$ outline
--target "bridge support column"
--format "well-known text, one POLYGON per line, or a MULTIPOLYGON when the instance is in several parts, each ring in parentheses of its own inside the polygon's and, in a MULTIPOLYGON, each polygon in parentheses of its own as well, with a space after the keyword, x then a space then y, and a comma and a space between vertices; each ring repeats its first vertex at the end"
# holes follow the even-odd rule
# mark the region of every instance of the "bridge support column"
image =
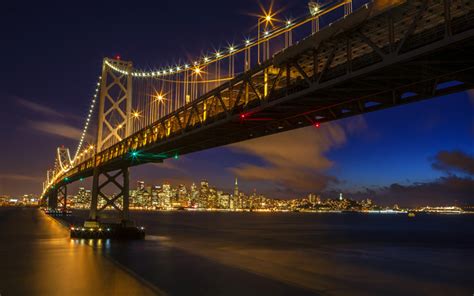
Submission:
POLYGON ((93 178, 92 195, 89 222, 97 224, 100 212, 108 208, 117 210, 120 214, 121 222, 125 225, 130 225, 129 214, 129 167, 124 167, 120 169, 112 172, 100 171, 97 167, 94 171, 93 178), (118 194, 113 196, 109 196, 102 192, 102 189, 109 184, 112 184, 120 190, 118 194), (101 177, 105 177, 102 183, 101 181, 101 177), (101 203, 99 208, 99 201, 106 201, 101 203), (118 180, 120 176, 123 180, 118 180))
POLYGON ((57 197, 57 192, 56 190, 52 190, 49 194, 48 198, 47 203, 48 208, 52 209, 56 209, 57 207, 58 202, 57 197))
POLYGON ((56 194, 57 194, 57 205, 59 205, 63 211, 66 211, 67 209, 67 185, 62 185, 64 186, 59 187, 56 194))
POLYGON ((129 221, 129 195, 130 191, 129 184, 129 168, 127 167, 122 170, 123 178, 123 187, 122 191, 123 197, 122 220, 123 222, 129 221))
POLYGON ((98 168, 95 168, 93 174, 92 194, 91 198, 91 202, 89 219, 93 221, 97 221, 97 211, 99 192, 99 184, 100 172, 98 168))

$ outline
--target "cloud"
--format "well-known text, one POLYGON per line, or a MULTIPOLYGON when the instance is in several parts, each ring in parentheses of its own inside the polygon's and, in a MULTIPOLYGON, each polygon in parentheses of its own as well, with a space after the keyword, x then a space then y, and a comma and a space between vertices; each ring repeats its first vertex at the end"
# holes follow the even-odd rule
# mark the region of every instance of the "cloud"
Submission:
POLYGON ((465 153, 461 151, 441 151, 436 154, 433 164, 432 162, 432 168, 443 171, 448 173, 459 172, 471 175, 474 175, 474 157, 465 153))
MULTIPOLYGON (((434 205, 440 206, 445 205, 454 205, 452 204, 463 205, 472 204, 474 201, 474 179, 467 177, 460 177, 452 175, 453 176, 442 177, 430 182, 422 182, 402 185, 404 184, 395 183, 388 186, 372 188, 367 188, 363 190, 352 192, 345 192, 344 196, 352 199, 359 200, 369 198, 375 200, 377 204, 386 205, 398 204, 402 206, 417 207, 419 206, 434 205)), ((321 194, 326 198, 333 198, 338 196, 338 190, 326 191, 321 194)))
MULTIPOLYGON (((82 134, 81 130, 75 127, 62 123, 58 122, 44 121, 27 121, 27 125, 32 128, 36 130, 41 132, 66 138, 75 140, 79 140, 82 134)), ((51 108, 35 102, 31 101, 18 97, 13 97, 19 104, 27 109, 35 112, 42 115, 49 117, 65 118, 66 115, 55 110, 51 108)), ((74 117, 68 115, 67 118, 70 119, 74 117)))
POLYGON ((237 176, 247 180, 271 182, 281 192, 304 193, 324 190, 330 184, 339 182, 337 178, 323 173, 333 166, 333 162, 325 156, 327 152, 344 144, 347 140, 347 134, 365 129, 366 125, 363 117, 359 117, 345 122, 349 123, 345 127, 336 123, 328 123, 319 129, 312 127, 304 128, 238 143, 228 146, 234 151, 254 156, 262 160, 263 165, 259 165, 244 163, 229 169, 237 176))
POLYGON ((0 180, 22 181, 43 181, 44 179, 43 177, 27 176, 28 175, 16 174, 0 174, 0 180))
POLYGON ((65 116, 61 113, 51 108, 38 103, 21 98, 17 97, 15 97, 16 101, 21 105, 32 111, 36 112, 49 116, 63 117, 65 116))
POLYGON ((448 176, 439 178, 432 182, 418 183, 407 185, 393 184, 388 187, 382 189, 379 194, 383 200, 387 200, 391 199, 395 202, 412 206, 435 205, 460 204, 471 204, 474 200, 474 180, 468 177, 464 178, 456 176, 448 176))
POLYGON ((45 133, 62 137, 75 140, 79 140, 83 132, 79 129, 65 124, 55 122, 39 121, 31 121, 27 124, 34 129, 45 133))
MULTIPOLYGON (((446 176, 441 177, 429 182, 418 182, 410 184, 403 184, 395 183, 388 186, 369 188, 353 192, 346 192, 347 197, 355 199, 359 199, 371 198, 383 205, 399 204, 405 206, 445 205, 450 205, 454 204, 463 205, 474 203, 474 162, 474 158, 461 151, 439 151, 433 159, 432 168, 446 172, 446 176), (468 176, 458 176, 453 173, 459 172, 468 176)), ((338 191, 327 191, 322 194, 328 198, 336 196, 338 191)))
POLYGON ((170 161, 169 159, 165 159, 162 163, 153 163, 152 165, 157 167, 161 170, 168 170, 180 172, 185 173, 187 172, 187 169, 183 168, 184 167, 187 165, 187 160, 189 160, 185 157, 181 156, 180 159, 179 165, 175 162, 170 161))

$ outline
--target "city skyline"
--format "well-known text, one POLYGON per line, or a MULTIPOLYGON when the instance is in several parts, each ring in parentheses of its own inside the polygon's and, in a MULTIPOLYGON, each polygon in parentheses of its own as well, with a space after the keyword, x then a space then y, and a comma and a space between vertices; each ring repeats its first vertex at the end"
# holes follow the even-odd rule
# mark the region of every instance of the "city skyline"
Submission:
MULTIPOLYGON (((411 209, 446 210, 450 211, 456 206, 458 211, 464 208, 470 213, 474 205, 469 203, 431 203, 412 205, 401 204, 395 200, 393 204, 377 204, 369 192, 355 197, 350 194, 346 197, 344 192, 335 192, 325 193, 311 192, 304 196, 289 196, 285 198, 276 198, 260 192, 255 188, 250 192, 245 192, 239 189, 238 178, 235 177, 233 189, 225 189, 210 183, 207 179, 203 179, 198 182, 172 184, 166 181, 150 183, 138 180, 135 185, 130 187, 131 209, 160 209, 175 210, 179 208, 243 210, 258 209, 276 210, 277 208, 281 210, 309 209, 318 210, 313 206, 320 205, 318 211, 364 210, 396 210, 400 208, 411 209), (267 201, 267 207, 252 206, 254 200, 267 201), (337 201, 344 201, 342 204, 337 201)), ((92 192, 91 188, 83 187, 85 183, 81 183, 76 191, 68 193, 68 207, 83 209, 88 209, 90 205, 92 192)), ((36 206, 39 200, 39 195, 33 194, 23 194, 16 196, 0 195, 0 205, 15 205, 22 204, 36 206)), ((109 197, 115 196, 117 192, 109 191, 109 197)))
MULTIPOLYGON (((473 93, 464 92, 326 124, 317 129, 310 127, 260 139, 182 156, 177 160, 167 160, 163 164, 143 166, 132 170, 132 180, 167 179, 175 183, 205 177, 223 187, 225 180, 236 174, 245 182, 244 189, 258 188, 270 196, 302 195, 310 189, 325 192, 347 192, 354 196, 375 193, 380 200, 389 204, 401 196, 408 203, 472 201, 473 171, 472 153, 474 129, 473 116, 473 93)), ((254 26, 254 18, 245 13, 259 8, 252 0, 235 3, 236 9, 220 19, 221 25, 202 24, 201 33, 185 30, 186 23, 198 23, 199 14, 225 10, 224 3, 211 2, 208 9, 192 3, 189 10, 183 12, 179 4, 169 4, 169 9, 153 13, 153 18, 147 18, 150 12, 143 8, 136 8, 140 13, 133 14, 131 21, 134 25, 124 31, 130 33, 124 42, 117 43, 99 39, 104 36, 95 30, 106 22, 127 14, 127 10, 119 9, 117 15, 99 14, 107 9, 101 3, 97 7, 98 14, 86 14, 90 20, 81 27, 76 27, 82 8, 80 4, 67 20, 60 14, 67 6, 55 6, 52 11, 47 4, 26 7, 20 16, 12 3, 4 10, 10 12, 1 21, 5 28, 14 18, 20 20, 18 26, 5 33, 10 46, 2 47, 2 55, 13 57, 5 62, 5 71, 1 73, 0 95, 5 104, 1 111, 2 135, 7 140, 0 148, 2 155, 0 166, 0 194, 18 195, 27 192, 39 192, 44 178, 44 168, 50 166, 55 156, 51 153, 60 142, 74 148, 82 123, 81 117, 87 110, 88 99, 94 88, 90 76, 99 72, 101 57, 119 54, 144 68, 156 61, 175 60, 182 56, 191 55, 186 48, 208 48, 215 42, 215 47, 224 46, 230 39, 241 40, 237 30, 254 26), (185 22, 173 30, 161 33, 160 39, 173 40, 178 31, 182 44, 180 49, 152 40, 142 45, 143 37, 162 25, 170 22, 174 15, 182 15, 185 22), (45 72, 27 88, 21 74, 36 68, 45 72), (34 23, 38 32, 29 32, 31 38, 43 37, 37 42, 26 44, 20 33, 34 23), (46 19, 63 25, 52 28, 42 19, 37 19, 38 11, 50 16, 46 19), (97 47, 84 49, 77 40, 96 40, 97 47), (57 38, 72 29, 78 38, 57 38), (54 55, 49 63, 36 57, 54 55), (152 26, 140 26, 146 20, 152 26), (57 73, 69 73, 68 79, 57 73), (45 155, 41 160, 35 155, 45 155), (35 154, 29 149, 34 146, 35 154), (139 35, 130 34, 139 31, 139 35), (105 15, 105 20, 98 15, 105 15)), ((292 3, 291 11, 306 10, 306 1, 292 3)), ((112 37, 118 33, 108 30, 112 37)))

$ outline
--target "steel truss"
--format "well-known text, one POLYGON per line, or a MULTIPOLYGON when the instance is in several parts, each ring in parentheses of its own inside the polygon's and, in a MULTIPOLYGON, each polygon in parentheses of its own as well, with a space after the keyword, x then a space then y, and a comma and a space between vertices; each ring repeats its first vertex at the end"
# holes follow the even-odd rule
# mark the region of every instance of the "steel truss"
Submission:
POLYGON ((97 221, 98 219, 98 214, 102 211, 110 207, 118 211, 121 215, 122 221, 129 221, 129 170, 127 166, 114 172, 102 171, 98 168, 94 169, 90 216, 90 220, 97 221), (113 184, 119 189, 119 193, 112 197, 110 197, 101 191, 109 184, 113 184), (99 208, 98 207, 100 199, 102 199, 106 202, 99 208), (100 177, 105 176, 105 181, 101 183, 100 177), (122 176, 122 182, 116 179, 122 176), (122 201, 121 205, 117 202, 122 201))
POLYGON ((67 185, 63 185, 58 188, 56 193, 57 201, 57 207, 61 208, 64 211, 68 210, 67 209, 67 185))
POLYGON ((122 139, 130 135, 130 120, 132 105, 132 77, 131 73, 133 66, 131 62, 128 62, 106 58, 103 63, 102 76, 99 101, 99 115, 96 151, 99 152, 115 143, 122 141, 122 139), (111 65, 122 69, 126 69, 128 74, 119 73, 114 71, 111 67, 107 66, 107 63, 111 65))
POLYGON ((57 148, 57 157, 58 169, 64 170, 70 167, 72 162, 71 159, 69 149, 63 146, 57 148))

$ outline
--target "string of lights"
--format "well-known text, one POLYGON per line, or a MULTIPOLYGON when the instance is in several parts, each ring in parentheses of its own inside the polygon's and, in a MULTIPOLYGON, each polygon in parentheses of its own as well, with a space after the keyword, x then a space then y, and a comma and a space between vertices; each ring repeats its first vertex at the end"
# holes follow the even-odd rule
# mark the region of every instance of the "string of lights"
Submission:
POLYGON ((343 0, 336 3, 329 3, 325 5, 318 4, 314 2, 310 2, 309 11, 306 15, 293 19, 288 18, 284 21, 274 18, 275 14, 271 12, 265 12, 263 16, 259 16, 264 23, 272 24, 272 28, 265 26, 264 32, 258 32, 257 37, 248 38, 244 40, 242 44, 231 44, 224 50, 218 50, 204 56, 191 63, 163 68, 156 71, 142 71, 138 69, 133 69, 132 73, 106 62, 109 67, 122 74, 130 74, 134 77, 145 78, 167 76, 187 71, 191 69, 202 68, 226 58, 230 57, 239 53, 247 50, 252 47, 257 46, 292 30, 302 25, 320 18, 321 16, 349 3, 352 3, 352 0, 343 0), (280 26, 273 26, 273 20, 283 24, 280 26))
POLYGON ((93 96, 92 99, 86 119, 80 140, 76 149, 76 151, 72 160, 73 164, 75 162, 79 154, 86 136, 87 132, 93 112, 96 104, 98 93, 100 89, 101 81, 102 76, 99 76, 95 91, 93 96))

